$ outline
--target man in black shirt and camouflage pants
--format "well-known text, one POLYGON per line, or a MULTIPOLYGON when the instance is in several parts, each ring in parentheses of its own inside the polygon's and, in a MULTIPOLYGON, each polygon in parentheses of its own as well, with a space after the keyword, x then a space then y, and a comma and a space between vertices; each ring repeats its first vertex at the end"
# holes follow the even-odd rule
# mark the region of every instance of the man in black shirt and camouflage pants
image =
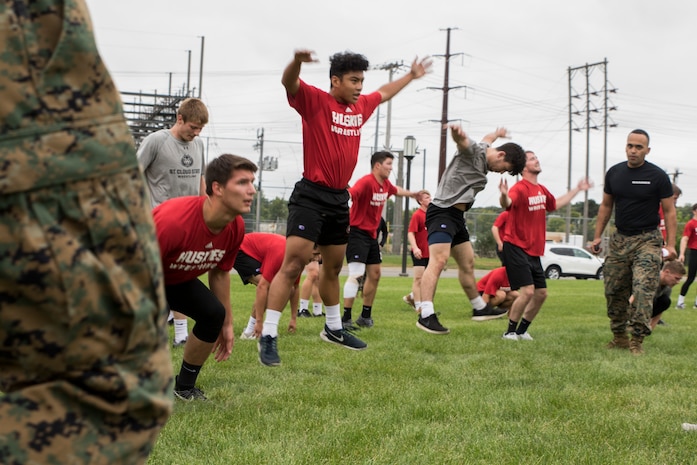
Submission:
POLYGON ((622 162, 610 168, 606 174, 603 197, 598 213, 595 235, 590 247, 595 254, 600 252, 601 237, 615 206, 615 223, 617 230, 610 237, 609 252, 604 265, 604 282, 608 316, 614 337, 607 348, 629 348, 633 355, 643 354, 643 339, 651 333, 650 322, 654 296, 659 284, 659 274, 663 258, 670 260, 675 259, 676 212, 671 181, 663 170, 644 159, 650 151, 648 134, 639 128, 629 134, 626 146, 627 162, 622 162), (662 258, 663 239, 659 229, 659 204, 663 208, 665 219, 667 256, 662 258), (634 305, 628 306, 630 295, 634 295, 634 305), (627 330, 632 336, 630 341, 627 330))

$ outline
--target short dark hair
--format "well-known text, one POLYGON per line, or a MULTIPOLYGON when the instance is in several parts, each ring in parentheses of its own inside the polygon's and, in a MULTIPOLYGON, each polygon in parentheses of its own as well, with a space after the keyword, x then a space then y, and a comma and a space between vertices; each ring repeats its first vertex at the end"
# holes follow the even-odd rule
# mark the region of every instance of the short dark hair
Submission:
POLYGON ((630 134, 637 134, 644 135, 647 139, 647 146, 650 141, 650 139, 649 135, 645 130, 641 129, 635 129, 631 131, 630 134))
POLYGON ((674 274, 682 276, 686 274, 686 270, 683 263, 677 260, 671 260, 665 262, 663 266, 663 270, 669 271, 674 274))
POLYGON ((394 159, 394 155, 391 152, 387 151, 379 151, 374 153, 371 157, 371 169, 376 163, 380 163, 382 164, 387 158, 394 159))
POLYGON ((692 205, 692 211, 693 211, 697 210, 697 203, 696 203, 692 205))
POLYGON ((511 169, 507 172, 513 176, 520 174, 525 167, 527 161, 527 157, 526 153, 520 145, 512 142, 508 142, 494 149, 505 153, 504 160, 505 161, 511 164, 511 169))
POLYGON ((369 67, 369 63, 366 57, 361 54, 346 51, 342 52, 336 53, 330 57, 330 69, 329 73, 330 77, 336 76, 342 78, 344 74, 354 71, 366 71, 369 67))
POLYGON ((210 162, 207 167, 205 172, 206 192, 207 196, 213 194, 212 186, 215 181, 224 186, 233 175, 234 171, 241 170, 249 171, 256 173, 258 168, 253 162, 243 157, 230 154, 223 154, 210 162))

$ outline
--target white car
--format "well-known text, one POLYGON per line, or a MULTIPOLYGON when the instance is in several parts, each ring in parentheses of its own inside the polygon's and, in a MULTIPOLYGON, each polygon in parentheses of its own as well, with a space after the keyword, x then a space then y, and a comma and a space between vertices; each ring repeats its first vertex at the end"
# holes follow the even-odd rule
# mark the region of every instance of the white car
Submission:
POLYGON ((541 257, 541 263, 546 277, 550 279, 558 279, 561 277, 573 277, 583 279, 592 278, 599 279, 603 279, 603 259, 600 258, 579 247, 565 244, 549 243, 545 244, 545 254, 541 257))

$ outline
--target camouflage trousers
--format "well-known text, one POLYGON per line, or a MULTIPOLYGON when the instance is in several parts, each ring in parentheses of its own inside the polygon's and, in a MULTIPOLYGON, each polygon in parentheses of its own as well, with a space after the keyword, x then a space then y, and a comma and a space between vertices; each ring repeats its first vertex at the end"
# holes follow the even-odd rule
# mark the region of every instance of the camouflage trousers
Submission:
POLYGON ((1 464, 143 464, 172 409, 172 369, 167 341, 166 306, 159 252, 139 170, 133 169, 124 173, 0 197, 0 392, 0 457, 1 464))
POLYGON ((656 230, 632 236, 623 235, 616 232, 611 236, 609 244, 609 253, 605 260, 603 271, 607 313, 610 320, 610 327, 613 333, 625 333, 628 328, 633 336, 647 336, 651 334, 650 323, 653 307, 653 300, 659 285, 659 277, 662 260, 661 256, 662 238, 660 232, 656 230), (629 305, 629 297, 634 294, 634 305, 629 305))

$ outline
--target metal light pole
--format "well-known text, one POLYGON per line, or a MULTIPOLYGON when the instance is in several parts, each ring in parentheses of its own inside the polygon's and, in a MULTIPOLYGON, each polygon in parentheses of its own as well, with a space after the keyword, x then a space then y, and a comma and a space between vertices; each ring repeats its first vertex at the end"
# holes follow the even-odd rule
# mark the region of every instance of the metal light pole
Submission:
MULTIPOLYGON (((403 218, 403 232, 402 255, 402 268, 400 276, 409 276, 406 271, 407 259, 408 233, 409 215, 409 197, 405 197, 405 206, 403 218)), ((406 190, 410 190, 410 185, 411 163, 416 154, 416 139, 412 136, 408 136, 404 139, 403 152, 404 157, 407 161, 406 184, 406 190)))

